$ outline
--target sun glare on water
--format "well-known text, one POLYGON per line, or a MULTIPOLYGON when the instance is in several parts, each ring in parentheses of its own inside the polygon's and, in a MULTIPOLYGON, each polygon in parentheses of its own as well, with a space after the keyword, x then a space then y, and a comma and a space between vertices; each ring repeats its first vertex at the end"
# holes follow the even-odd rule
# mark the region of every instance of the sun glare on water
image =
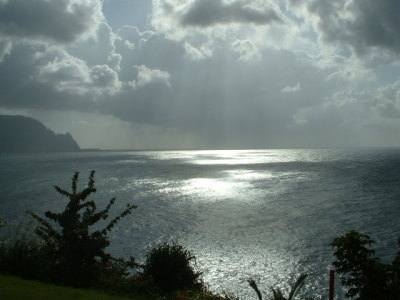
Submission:
POLYGON ((207 196, 207 198, 212 197, 215 199, 228 197, 236 195, 238 189, 244 185, 244 183, 233 182, 228 180, 221 179, 205 178, 195 178, 193 179, 187 180, 182 189, 184 193, 192 194, 196 194, 200 195, 207 196))

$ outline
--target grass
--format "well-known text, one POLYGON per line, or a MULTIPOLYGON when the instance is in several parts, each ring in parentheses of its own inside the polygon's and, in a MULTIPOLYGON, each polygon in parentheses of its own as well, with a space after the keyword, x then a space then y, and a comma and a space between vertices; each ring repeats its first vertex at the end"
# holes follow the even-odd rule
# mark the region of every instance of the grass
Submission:
POLYGON ((26 280, 11 276, 0 274, 0 299, 20 300, 35 300, 50 299, 65 300, 69 299, 88 300, 96 299, 97 300, 150 300, 149 298, 137 297, 131 298, 109 295, 104 293, 88 290, 65 287, 34 281, 26 280))

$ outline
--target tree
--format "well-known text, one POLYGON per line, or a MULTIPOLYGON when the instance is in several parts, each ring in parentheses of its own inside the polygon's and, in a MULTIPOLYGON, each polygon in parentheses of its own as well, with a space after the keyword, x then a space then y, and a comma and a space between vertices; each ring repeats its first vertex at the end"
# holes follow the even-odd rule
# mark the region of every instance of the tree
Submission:
POLYGON ((81 191, 77 191, 77 185, 79 177, 79 172, 75 172, 72 181, 71 192, 66 191, 58 186, 54 186, 55 190, 60 194, 68 198, 69 201, 63 212, 59 213, 47 211, 44 216, 58 225, 55 229, 48 221, 32 212, 27 212, 40 224, 35 232, 39 236, 44 240, 53 257, 54 263, 54 276, 55 281, 74 286, 82 287, 86 287, 91 285, 95 279, 96 270, 100 264, 106 264, 112 259, 111 255, 105 252, 105 248, 110 244, 107 235, 120 219, 131 213, 136 206, 128 204, 125 210, 112 220, 101 230, 92 230, 92 227, 101 220, 106 220, 109 216, 109 212, 116 199, 112 197, 105 209, 96 213, 96 205, 95 201, 86 199, 92 194, 96 192, 95 181, 94 176, 96 171, 91 171, 87 187, 81 191))
POLYGON ((375 250, 370 248, 375 242, 367 235, 359 233, 356 231, 350 231, 343 236, 335 238, 331 244, 333 248, 336 259, 333 263, 338 273, 342 275, 341 281, 344 286, 348 288, 345 296, 349 298, 354 298, 362 300, 371 300, 375 299, 388 300, 400 299, 400 251, 391 264, 383 264, 378 257, 375 257, 375 250))

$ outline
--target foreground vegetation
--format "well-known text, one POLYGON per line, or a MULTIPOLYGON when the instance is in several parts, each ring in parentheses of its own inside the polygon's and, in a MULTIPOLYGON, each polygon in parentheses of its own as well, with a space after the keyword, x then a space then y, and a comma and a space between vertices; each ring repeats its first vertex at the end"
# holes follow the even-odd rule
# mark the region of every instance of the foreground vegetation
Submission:
POLYGON ((333 240, 332 245, 336 259, 333 263, 338 273, 342 275, 341 280, 342 284, 347 288, 346 297, 364 300, 396 300, 400 299, 400 250, 390 264, 386 264, 381 262, 380 258, 375 256, 375 251, 371 246, 376 242, 367 235, 359 233, 355 231, 351 231, 346 234, 333 240))
POLYGON ((99 300, 152 300, 151 298, 145 298, 139 297, 131 298, 115 296, 85 289, 81 289, 58 286, 46 283, 18 278, 13 276, 0 274, 0 298, 3 299, 40 300, 47 299, 68 300, 72 299, 83 300, 90 300, 94 299, 99 300))
POLYGON ((18 226, 13 235, 2 237, 0 241, 0 273, 13 275, 28 279, 72 287, 96 289, 121 296, 148 299, 183 299, 192 298, 208 300, 228 300, 233 298, 227 295, 221 296, 211 292, 201 279, 201 273, 193 267, 194 255, 178 243, 162 244, 148 252, 144 265, 137 264, 133 257, 126 259, 112 257, 106 250, 110 243, 107 235, 121 219, 132 213, 136 206, 130 204, 116 217, 108 221, 109 213, 116 200, 114 197, 103 210, 98 210, 95 201, 89 199, 96 191, 94 175, 93 170, 89 177, 87 186, 79 192, 78 187, 79 172, 73 175, 70 192, 58 186, 53 186, 57 192, 68 199, 64 211, 59 213, 47 211, 43 217, 31 212, 27 212, 37 224, 27 224, 18 226), (104 227, 100 227, 102 221, 106 222, 104 227))
MULTIPOLYGON (((110 245, 108 234, 119 221, 133 212, 136 206, 130 204, 116 217, 108 221, 109 213, 116 200, 114 197, 103 210, 97 210, 95 201, 88 198, 96 191, 94 174, 92 170, 86 187, 78 192, 79 172, 74 173, 70 192, 55 185, 56 192, 69 199, 63 212, 58 213, 47 211, 43 217, 32 212, 28 212, 35 224, 21 225, 13 229, 13 234, 0 236, 0 278, 0 299, 42 299, 46 298, 69 299, 115 299, 156 300, 238 300, 239 298, 231 294, 218 295, 209 290, 202 279, 202 273, 194 267, 195 258, 192 252, 175 242, 162 244, 148 252, 144 265, 138 264, 133 257, 126 259, 112 257, 105 249, 110 245), (35 281, 27 281, 3 274, 17 276, 35 281), (105 227, 98 226, 100 221, 105 221, 105 227), (73 289, 54 285, 66 286, 85 289, 73 289)), ((333 264, 340 275, 343 286, 347 289, 346 297, 354 299, 369 300, 375 299, 390 300, 400 300, 400 251, 390 265, 382 263, 371 247, 374 242, 369 236, 352 231, 343 236, 333 239, 332 246, 336 260, 333 264)), ((308 275, 302 273, 291 287, 287 296, 279 289, 270 288, 270 300, 294 300, 299 294, 308 275)), ((263 294, 254 280, 249 280, 249 288, 253 289, 257 298, 263 300, 263 294)), ((7 227, 0 218, 0 227, 7 227)), ((302 299, 314 299, 310 297, 302 299)))

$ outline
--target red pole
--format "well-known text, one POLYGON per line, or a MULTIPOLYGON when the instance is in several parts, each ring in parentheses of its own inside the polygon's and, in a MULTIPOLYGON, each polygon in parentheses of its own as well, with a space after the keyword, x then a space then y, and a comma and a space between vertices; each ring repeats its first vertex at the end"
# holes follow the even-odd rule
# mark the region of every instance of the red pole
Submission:
POLYGON ((330 271, 329 289, 329 300, 334 300, 334 274, 335 272, 332 268, 330 271))

